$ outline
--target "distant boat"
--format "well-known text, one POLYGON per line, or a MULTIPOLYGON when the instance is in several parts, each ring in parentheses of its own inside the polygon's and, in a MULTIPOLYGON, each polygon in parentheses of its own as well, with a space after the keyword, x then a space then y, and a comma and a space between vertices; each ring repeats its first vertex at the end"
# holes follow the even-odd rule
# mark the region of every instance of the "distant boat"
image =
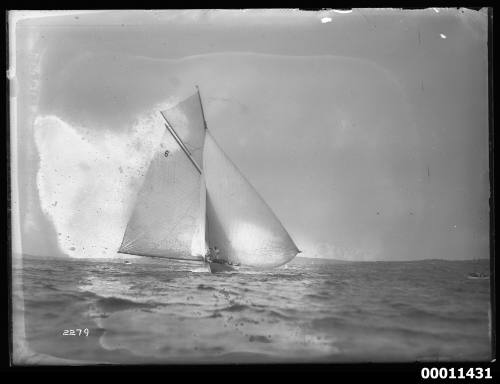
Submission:
POLYGON ((468 274, 468 279, 478 279, 482 280, 489 279, 490 277, 487 273, 480 271, 477 270, 480 268, 479 263, 479 259, 476 258, 474 259, 475 263, 475 268, 474 266, 475 271, 468 274))
POLYGON ((489 275, 479 272, 472 272, 474 273, 470 273, 468 276, 469 279, 480 279, 485 280, 483 279, 488 279, 490 278, 489 275))
POLYGON ((267 204, 218 145, 206 123, 199 88, 196 92, 170 109, 160 112, 166 123, 166 130, 154 153, 124 234, 119 253, 151 257, 197 261, 203 262, 211 272, 230 271, 240 266, 258 268, 270 268, 282 265, 290 261, 300 252, 288 233, 267 204))
POLYGON ((126 260, 125 259, 124 264, 130 264, 132 263, 128 260, 126 260))

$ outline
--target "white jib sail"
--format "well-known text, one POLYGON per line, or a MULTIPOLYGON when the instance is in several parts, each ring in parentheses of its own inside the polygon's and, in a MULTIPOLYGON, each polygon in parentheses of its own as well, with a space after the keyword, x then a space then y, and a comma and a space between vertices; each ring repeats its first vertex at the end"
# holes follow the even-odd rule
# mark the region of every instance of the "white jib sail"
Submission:
POLYGON ((206 200, 207 222, 207 236, 210 247, 217 247, 219 251, 219 257, 231 262, 259 268, 266 268, 275 267, 286 263, 295 257, 299 251, 289 235, 278 219, 251 184, 245 179, 237 168, 221 149, 207 129, 203 154, 204 171, 207 193, 206 200))

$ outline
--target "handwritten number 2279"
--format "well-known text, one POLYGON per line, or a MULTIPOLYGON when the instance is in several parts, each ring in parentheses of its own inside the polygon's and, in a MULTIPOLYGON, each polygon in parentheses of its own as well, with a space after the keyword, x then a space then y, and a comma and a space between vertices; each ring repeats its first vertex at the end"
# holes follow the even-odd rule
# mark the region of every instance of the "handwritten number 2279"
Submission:
POLYGON ((89 332, 88 328, 84 328, 86 329, 68 329, 64 330, 62 335, 69 336, 82 336, 82 334, 85 336, 89 336, 89 332))

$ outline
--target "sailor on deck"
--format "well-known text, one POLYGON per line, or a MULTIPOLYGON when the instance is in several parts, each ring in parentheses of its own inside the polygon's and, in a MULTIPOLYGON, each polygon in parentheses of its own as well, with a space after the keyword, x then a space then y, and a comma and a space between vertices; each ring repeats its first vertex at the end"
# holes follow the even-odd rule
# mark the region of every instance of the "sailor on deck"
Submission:
POLYGON ((216 247, 212 248, 214 249, 209 248, 209 252, 207 256, 207 261, 211 262, 215 262, 220 263, 223 261, 219 259, 219 254, 220 252, 218 248, 216 247))

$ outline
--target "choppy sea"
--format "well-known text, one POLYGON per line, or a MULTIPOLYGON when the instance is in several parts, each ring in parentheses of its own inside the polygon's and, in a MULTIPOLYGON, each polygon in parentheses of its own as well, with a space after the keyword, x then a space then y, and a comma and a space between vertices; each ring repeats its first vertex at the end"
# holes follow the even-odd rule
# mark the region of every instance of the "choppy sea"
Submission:
POLYGON ((297 258, 287 265, 270 271, 244 271, 216 274, 202 272, 197 265, 170 260, 134 258, 129 265, 120 260, 47 259, 24 257, 22 266, 13 271, 13 297, 15 308, 25 308, 14 316, 14 323, 23 317, 26 344, 32 352, 79 363, 150 364, 178 363, 291 362, 347 362, 481 360, 490 360, 490 280, 468 280, 467 274, 479 268, 488 272, 488 262, 430 260, 410 262, 336 262, 319 259, 297 258), (65 330, 75 330, 76 335, 64 335, 65 330))

